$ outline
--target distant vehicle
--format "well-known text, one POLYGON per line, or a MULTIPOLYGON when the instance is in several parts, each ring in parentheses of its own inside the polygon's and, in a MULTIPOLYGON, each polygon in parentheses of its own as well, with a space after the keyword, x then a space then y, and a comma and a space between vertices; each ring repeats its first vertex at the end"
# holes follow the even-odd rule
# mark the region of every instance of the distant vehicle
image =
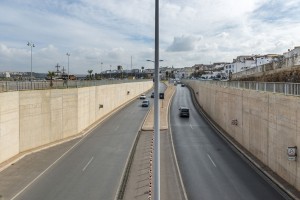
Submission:
POLYGON ((185 107, 180 107, 179 110, 180 111, 179 114, 180 117, 185 117, 189 118, 189 108, 185 107))
POLYGON ((144 94, 143 93, 140 97, 140 99, 146 99, 146 95, 144 94))
POLYGON ((154 98, 154 92, 152 92, 151 97, 152 98, 154 98))
POLYGON ((148 107, 150 103, 149 104, 149 100, 143 100, 142 105, 142 107, 148 107))
POLYGON ((181 84, 181 87, 185 87, 185 84, 181 84))

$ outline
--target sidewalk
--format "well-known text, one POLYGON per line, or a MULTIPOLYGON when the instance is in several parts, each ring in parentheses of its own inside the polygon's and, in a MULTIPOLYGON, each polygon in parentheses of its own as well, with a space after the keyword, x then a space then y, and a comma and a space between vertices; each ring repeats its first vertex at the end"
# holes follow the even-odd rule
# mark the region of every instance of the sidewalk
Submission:
MULTIPOLYGON (((148 199, 149 195, 149 191, 151 191, 153 200, 153 192, 150 186, 150 174, 149 176, 150 166, 151 144, 153 136, 154 120, 154 110, 153 105, 144 123, 137 146, 136 150, 131 167, 123 199, 126 200, 143 200, 148 199)), ((185 200, 180 182, 174 158, 174 154, 172 150, 172 146, 170 136, 168 129, 168 110, 171 99, 175 91, 176 87, 173 85, 168 85, 168 86, 165 92, 165 99, 160 101, 160 135, 161 155, 160 163, 161 191, 161 200, 185 200)))

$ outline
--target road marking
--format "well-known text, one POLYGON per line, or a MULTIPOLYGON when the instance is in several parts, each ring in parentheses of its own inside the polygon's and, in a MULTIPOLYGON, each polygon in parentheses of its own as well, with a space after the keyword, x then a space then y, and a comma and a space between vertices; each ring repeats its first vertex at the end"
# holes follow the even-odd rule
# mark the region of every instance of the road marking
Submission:
POLYGON ((208 153, 207 155, 208 157, 214 166, 216 167, 216 165, 208 153))
POLYGON ((193 129, 192 125, 190 124, 191 129, 193 129))
POLYGON ((80 142, 86 138, 89 134, 84 135, 78 142, 77 142, 70 148, 57 159, 42 172, 28 184, 14 196, 9 200, 13 200, 17 197, 23 192, 30 186, 45 173, 53 166, 57 163, 73 149, 80 143, 82 143, 80 142))
POLYGON ((94 157, 92 157, 82 170, 83 171, 85 171, 89 164, 93 161, 94 157))

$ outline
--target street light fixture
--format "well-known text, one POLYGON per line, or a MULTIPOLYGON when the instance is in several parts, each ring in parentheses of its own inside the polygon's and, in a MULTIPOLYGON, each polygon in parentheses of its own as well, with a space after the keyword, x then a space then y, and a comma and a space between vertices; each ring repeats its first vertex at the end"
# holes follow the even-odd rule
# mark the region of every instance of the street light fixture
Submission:
POLYGON ((30 77, 31 85, 31 90, 32 88, 32 48, 36 46, 31 42, 28 42, 27 45, 28 46, 32 47, 31 48, 31 73, 30 77))
MULTIPOLYGON (((154 64, 155 61, 147 59, 146 61, 153 62, 154 64)), ((163 60, 159 60, 159 62, 165 61, 163 60)))

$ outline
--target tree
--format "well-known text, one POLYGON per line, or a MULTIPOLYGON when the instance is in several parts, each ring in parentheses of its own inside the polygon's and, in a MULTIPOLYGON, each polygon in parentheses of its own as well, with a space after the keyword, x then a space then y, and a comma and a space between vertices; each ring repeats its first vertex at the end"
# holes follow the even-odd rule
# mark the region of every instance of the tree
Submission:
POLYGON ((93 70, 88 70, 90 80, 91 78, 92 80, 92 74, 93 70))
POLYGON ((50 87, 53 87, 53 77, 55 76, 55 72, 51 71, 48 71, 47 77, 51 78, 50 79, 50 87))

